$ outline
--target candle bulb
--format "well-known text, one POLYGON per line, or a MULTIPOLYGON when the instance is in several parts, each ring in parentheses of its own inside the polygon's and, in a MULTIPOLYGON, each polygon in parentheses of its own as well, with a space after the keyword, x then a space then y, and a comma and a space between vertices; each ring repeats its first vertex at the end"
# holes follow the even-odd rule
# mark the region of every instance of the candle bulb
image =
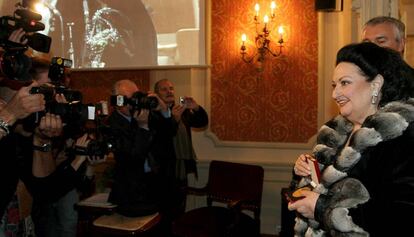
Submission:
POLYGON ((278 30, 279 36, 280 37, 279 40, 280 41, 284 42, 283 41, 283 36, 284 30, 282 26, 279 26, 278 30))
POLYGON ((263 23, 264 22, 265 26, 266 28, 266 26, 269 21, 269 18, 266 14, 264 17, 263 23))
POLYGON ((264 17, 264 23, 267 24, 269 20, 269 18, 266 14, 264 17))
POLYGON ((246 34, 242 34, 241 40, 242 39, 241 51, 243 55, 243 57, 246 52, 245 42, 247 39, 247 38, 246 34))
POLYGON ((276 5, 275 1, 272 1, 271 4, 271 17, 273 18, 275 14, 274 13, 275 7, 276 9, 276 5))
POLYGON ((260 7, 258 3, 255 4, 256 17, 260 15, 259 14, 260 7))

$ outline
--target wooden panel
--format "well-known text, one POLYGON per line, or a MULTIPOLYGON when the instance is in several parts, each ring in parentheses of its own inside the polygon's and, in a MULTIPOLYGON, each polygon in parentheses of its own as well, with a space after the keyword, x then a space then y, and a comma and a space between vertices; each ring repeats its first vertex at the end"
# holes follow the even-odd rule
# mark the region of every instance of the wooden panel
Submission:
POLYGON ((83 97, 83 103, 95 103, 101 100, 108 100, 111 94, 111 90, 114 83, 119 80, 124 79, 129 79, 135 82, 138 86, 140 90, 145 91, 149 91, 149 78, 150 80, 149 70, 99 70, 95 71, 73 71, 71 74, 71 88, 82 91, 83 97))

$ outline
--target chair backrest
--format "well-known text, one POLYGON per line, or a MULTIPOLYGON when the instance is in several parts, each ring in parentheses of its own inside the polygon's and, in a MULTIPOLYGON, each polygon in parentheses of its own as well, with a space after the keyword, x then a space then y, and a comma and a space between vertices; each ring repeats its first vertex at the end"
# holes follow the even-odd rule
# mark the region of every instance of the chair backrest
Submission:
POLYGON ((239 200, 243 200, 244 202, 248 202, 248 205, 243 205, 244 208, 255 212, 255 215, 259 215, 260 211, 262 195, 263 181, 264 172, 261 166, 213 160, 210 164, 208 181, 207 186, 207 194, 209 205, 211 205, 211 201, 228 202, 239 200))

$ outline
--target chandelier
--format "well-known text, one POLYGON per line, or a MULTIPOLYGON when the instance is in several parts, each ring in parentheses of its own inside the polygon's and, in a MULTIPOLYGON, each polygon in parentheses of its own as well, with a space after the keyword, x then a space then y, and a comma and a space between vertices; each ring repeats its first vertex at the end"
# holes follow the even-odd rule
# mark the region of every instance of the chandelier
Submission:
POLYGON ((249 63, 254 63, 258 71, 261 72, 263 71, 263 64, 265 60, 267 53, 274 57, 278 57, 282 54, 283 42, 284 44, 283 36, 284 30, 282 26, 278 26, 278 32, 279 38, 277 42, 276 50, 271 50, 271 43, 270 34, 274 26, 276 4, 273 0, 270 5, 270 18, 266 13, 263 17, 263 21, 259 21, 260 11, 260 7, 258 3, 255 4, 255 15, 253 19, 256 27, 255 46, 256 47, 255 52, 253 52, 251 56, 248 56, 247 48, 245 44, 247 40, 246 34, 242 34, 242 44, 240 50, 241 55, 244 62, 249 63))

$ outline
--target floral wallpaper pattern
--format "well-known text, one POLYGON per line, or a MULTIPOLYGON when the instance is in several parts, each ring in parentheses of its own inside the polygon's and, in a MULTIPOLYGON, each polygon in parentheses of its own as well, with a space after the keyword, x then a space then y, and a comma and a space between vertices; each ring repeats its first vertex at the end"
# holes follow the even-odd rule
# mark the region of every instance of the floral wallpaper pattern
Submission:
POLYGON ((265 8, 270 10, 270 1, 245 0, 241 1, 225 0, 214 0, 210 2, 212 7, 211 26, 211 119, 210 130, 222 141, 243 141, 266 142, 305 143, 317 132, 317 93, 318 45, 317 14, 314 9, 314 0, 277 0, 275 23, 271 34, 272 48, 276 49, 274 42, 280 38, 276 28, 281 23, 285 29, 283 55, 275 58, 268 55, 263 65, 264 71, 261 73, 257 71, 254 65, 243 62, 240 55, 241 37, 242 33, 246 34, 248 38, 246 42, 247 51, 251 54, 254 49, 255 25, 253 21, 255 3, 258 2, 263 10, 258 18, 263 17, 265 8))

